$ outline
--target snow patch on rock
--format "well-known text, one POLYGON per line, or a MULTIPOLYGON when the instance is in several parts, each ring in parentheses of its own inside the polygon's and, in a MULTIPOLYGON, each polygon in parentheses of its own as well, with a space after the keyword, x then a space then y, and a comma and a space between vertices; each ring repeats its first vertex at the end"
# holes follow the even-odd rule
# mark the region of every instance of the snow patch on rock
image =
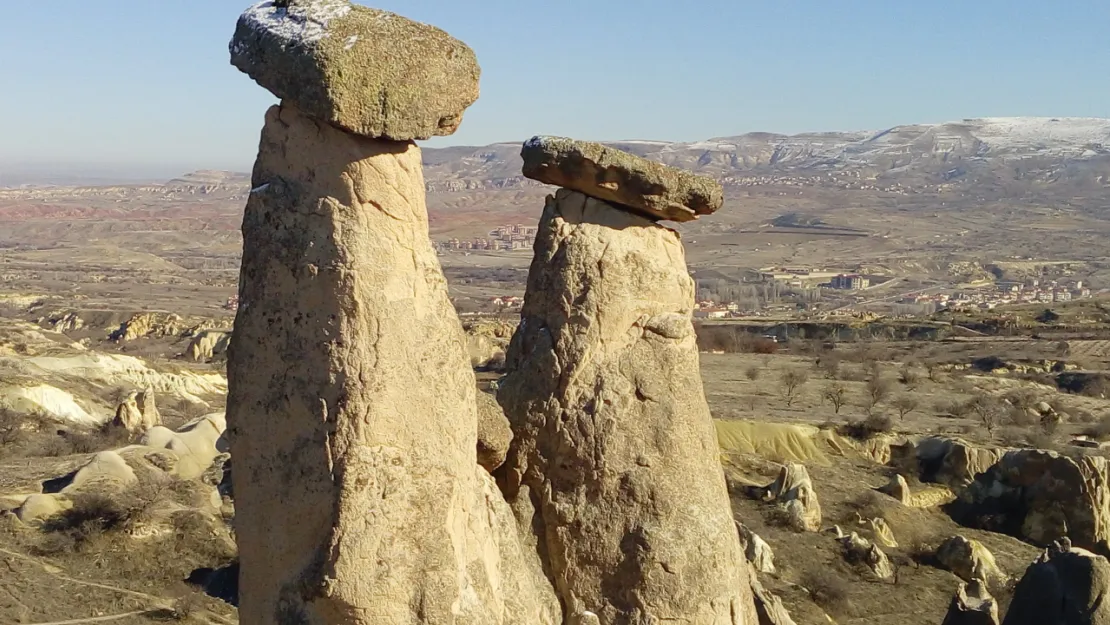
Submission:
MULTIPOLYGON (((276 7, 274 0, 267 0, 253 5, 244 12, 240 19, 255 30, 266 32, 284 41, 286 45, 303 46, 316 43, 328 35, 328 25, 331 20, 344 17, 351 11, 351 5, 345 0, 314 0, 287 7, 276 7)), ((233 49, 236 54, 242 51, 233 49)))

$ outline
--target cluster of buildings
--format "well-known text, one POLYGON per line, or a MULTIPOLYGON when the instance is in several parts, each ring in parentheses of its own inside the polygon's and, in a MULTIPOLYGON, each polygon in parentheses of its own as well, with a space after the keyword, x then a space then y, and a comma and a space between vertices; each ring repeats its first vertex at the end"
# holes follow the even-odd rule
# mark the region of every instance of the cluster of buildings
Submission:
POLYGON ((502 225, 490 231, 487 236, 468 240, 455 238, 435 243, 437 249, 441 251, 506 251, 531 249, 538 230, 536 226, 527 226, 519 224, 512 225, 502 225))
POLYGON ((775 282, 791 287, 812 287, 816 286, 841 290, 862 290, 871 287, 871 278, 855 273, 840 273, 819 268, 804 266, 763 267, 760 271, 761 279, 767 282, 775 282))
POLYGON ((875 178, 862 176, 859 170, 825 172, 809 175, 795 175, 769 174, 746 176, 729 176, 721 179, 722 185, 735 187, 785 186, 792 187, 830 186, 842 189, 855 190, 871 190, 902 195, 920 193, 915 187, 904 186, 896 182, 879 180, 875 178))
POLYGON ((734 302, 720 303, 707 300, 695 302, 693 313, 694 319, 724 319, 732 317, 740 316, 740 305, 734 302))
POLYGON ((1080 280, 1068 283, 1064 283, 1054 280, 1043 282, 1036 278, 1025 282, 997 282, 994 289, 962 291, 951 294, 946 293, 922 294, 905 298, 898 303, 905 304, 935 304, 937 309, 964 310, 971 309, 990 310, 1000 306, 1017 304, 1066 302, 1091 297, 1091 289, 1080 280))

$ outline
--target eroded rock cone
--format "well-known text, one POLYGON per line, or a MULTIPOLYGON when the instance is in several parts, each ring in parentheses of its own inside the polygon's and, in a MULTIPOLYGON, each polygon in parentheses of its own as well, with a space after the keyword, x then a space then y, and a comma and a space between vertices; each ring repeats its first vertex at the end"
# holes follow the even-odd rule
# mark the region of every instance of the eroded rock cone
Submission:
POLYGON ((1029 567, 1014 590, 1014 596, 1002 625, 1110 625, 1110 562, 1104 557, 1071 545, 1066 540, 1046 550, 1042 556, 1029 567))
POLYGON ((448 299, 446 282, 429 240, 420 151, 414 144, 362 138, 313 119, 287 104, 268 111, 243 222, 244 251, 234 340, 230 344, 228 416, 241 568, 240 618, 243 625, 293 624, 559 624, 559 605, 535 555, 523 551, 512 515, 489 475, 476 464, 476 387, 459 321, 448 299))
POLYGON ((942 625, 999 625, 998 606, 995 600, 979 580, 974 580, 968 583, 960 585, 951 603, 942 625))
POLYGON ((645 625, 666 620, 691 625, 749 625, 756 622, 746 563, 735 532, 716 440, 699 374, 697 349, 691 319, 694 291, 679 237, 674 231, 602 201, 565 189, 548 198, 540 223, 520 325, 509 347, 506 375, 497 394, 515 431, 508 461, 499 471, 505 478, 506 493, 525 529, 536 532, 541 553, 571 622, 591 611, 602 625, 645 625))

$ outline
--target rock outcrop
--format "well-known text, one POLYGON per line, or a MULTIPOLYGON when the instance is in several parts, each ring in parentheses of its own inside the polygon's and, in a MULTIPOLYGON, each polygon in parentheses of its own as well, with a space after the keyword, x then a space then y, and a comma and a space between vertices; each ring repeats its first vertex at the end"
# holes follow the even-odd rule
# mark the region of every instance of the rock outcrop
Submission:
POLYGON ((446 282, 429 239, 420 149, 406 138, 450 133, 477 92, 477 66, 469 49, 436 29, 338 0, 289 0, 257 4, 243 15, 231 46, 234 63, 284 100, 267 113, 243 223, 244 246, 235 334, 228 351, 228 416, 237 527, 240 552, 240 622, 246 625, 273 623, 455 625, 558 625, 563 621, 559 602, 534 550, 524 542, 512 513, 489 474, 476 464, 477 432, 476 385, 460 323, 448 298, 446 282))
POLYGON ((1002 625, 1110 625, 1110 562, 1104 557, 1070 545, 1064 541, 1047 549, 1038 560, 1029 567, 1014 590, 1014 596, 1002 625))
POLYGON ((742 549, 748 562, 754 570, 762 573, 771 574, 775 573, 774 558, 773 551, 768 543, 757 534, 753 532, 743 524, 737 521, 736 526, 742 549))
POLYGON ((990 594, 984 585, 977 580, 965 584, 961 583, 950 605, 942 625, 999 625, 998 607, 997 602, 990 594))
POLYGON ((688 221, 716 211, 723 205, 723 189, 716 180, 663 165, 601 144, 558 137, 537 136, 525 143, 521 154, 524 161, 523 175, 531 179, 577 191, 589 196, 626 207, 654 219, 688 221))
POLYGON ((936 559, 942 566, 967 582, 979 579, 992 588, 1001 588, 1005 586, 1009 579, 998 566, 992 553, 978 541, 957 535, 948 539, 939 546, 936 553, 936 559))
POLYGON ((225 355, 232 335, 231 331, 210 329, 197 332, 191 339, 184 353, 185 357, 195 362, 208 362, 219 356, 225 355))
POLYGON ((478 98, 480 70, 473 50, 440 29, 390 13, 338 0, 284 0, 259 2, 242 14, 230 45, 232 63, 278 97, 312 117, 362 136, 404 141, 454 133, 461 122, 464 110, 478 98))
POLYGON ((697 347, 691 319, 694 289, 678 234, 644 217, 575 191, 561 189, 547 200, 539 226, 520 325, 512 340, 498 397, 513 427, 514 438, 508 461, 502 469, 506 494, 524 528, 533 531, 570 623, 581 622, 586 611, 594 614, 600 625, 646 624, 665 620, 693 625, 747 625, 756 622, 746 566, 733 523, 715 435, 700 378, 697 347))
POLYGON ((161 425, 162 421, 161 416, 155 404, 153 389, 148 389, 143 391, 132 391, 127 394, 118 405, 112 422, 113 426, 125 429, 134 436, 140 434, 155 426, 161 425))
POLYGON ((136 313, 123 323, 115 330, 109 334, 109 339, 118 342, 126 342, 142 338, 158 338, 178 335, 185 329, 182 318, 178 315, 171 313, 136 313))
POLYGON ((792 527, 797 531, 815 532, 820 530, 821 522, 821 508, 809 474, 804 465, 793 463, 784 465, 775 481, 761 490, 760 499, 776 502, 784 508, 790 520, 792 527))
POLYGON ((933 436, 916 441, 892 447, 892 462, 904 467, 916 463, 921 481, 938 483, 959 489, 973 482, 977 476, 989 470, 1001 458, 1002 450, 977 446, 961 439, 933 436))
POLYGON ((1087 456, 1072 458, 1050 451, 1030 449, 1008 451, 993 467, 978 476, 974 482, 960 492, 959 499, 948 506, 948 511, 963 524, 1008 534, 1042 546, 1050 545, 1056 540, 1067 537, 1077 546, 1100 553, 1110 553, 1110 479, 1107 460, 1101 457, 1087 456))

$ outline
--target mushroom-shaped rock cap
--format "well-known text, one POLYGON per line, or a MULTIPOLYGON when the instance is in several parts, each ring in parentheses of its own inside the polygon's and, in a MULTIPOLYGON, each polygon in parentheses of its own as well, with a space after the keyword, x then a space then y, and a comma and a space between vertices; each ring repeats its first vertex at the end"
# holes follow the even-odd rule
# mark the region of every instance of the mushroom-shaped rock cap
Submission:
POLYGON ((602 144, 559 137, 536 136, 524 143, 521 154, 524 161, 522 173, 525 177, 574 190, 595 198, 627 207, 654 218, 683 222, 693 220, 701 215, 714 213, 723 203, 723 188, 713 179, 670 167, 602 144))
POLYGON ((346 0, 269 0, 253 5, 242 14, 229 47, 232 64, 275 95, 309 115, 361 136, 403 141, 453 134, 461 123, 464 110, 478 98, 480 70, 473 50, 440 29, 387 12, 352 4, 346 0))

